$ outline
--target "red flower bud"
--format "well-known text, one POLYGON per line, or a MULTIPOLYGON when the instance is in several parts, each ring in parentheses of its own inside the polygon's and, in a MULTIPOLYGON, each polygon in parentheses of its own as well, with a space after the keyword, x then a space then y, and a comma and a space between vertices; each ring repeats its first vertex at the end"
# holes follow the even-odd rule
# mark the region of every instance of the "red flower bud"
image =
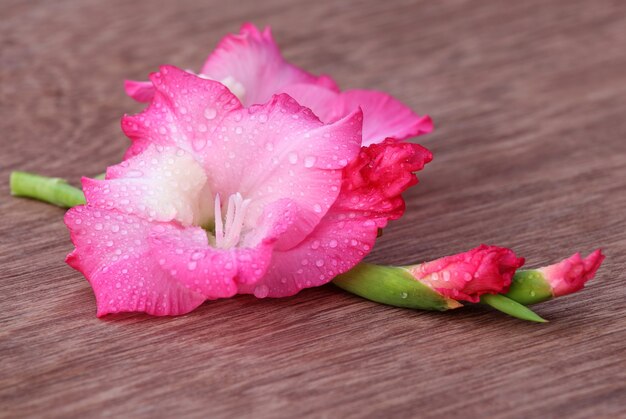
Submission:
POLYGON ((482 245, 467 252, 441 258, 433 261, 407 267, 413 276, 419 281, 427 285, 444 296, 457 300, 463 300, 475 303, 479 302, 481 294, 496 294, 506 292, 517 269, 523 265, 524 259, 518 258, 512 250, 494 246, 482 245))
POLYGON ((558 263, 537 269, 538 271, 542 273, 545 279, 551 285, 553 297, 557 297, 573 293, 581 290, 586 282, 592 279, 605 257, 599 248, 584 259, 577 253, 566 259, 558 263))

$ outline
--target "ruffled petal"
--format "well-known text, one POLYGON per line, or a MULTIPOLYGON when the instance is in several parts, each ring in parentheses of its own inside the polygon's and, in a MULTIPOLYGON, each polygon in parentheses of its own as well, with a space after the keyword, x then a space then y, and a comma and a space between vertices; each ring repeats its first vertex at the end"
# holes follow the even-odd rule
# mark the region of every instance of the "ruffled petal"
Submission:
POLYGON ((229 85, 246 106, 267 102, 275 94, 282 93, 285 86, 296 83, 319 84, 327 88, 337 89, 336 84, 327 76, 317 77, 287 62, 282 56, 268 26, 262 32, 249 22, 242 26, 239 34, 230 34, 222 39, 215 50, 207 59, 201 71, 202 75, 229 85))
POLYGON ((154 95, 155 90, 153 85, 151 81, 142 81, 126 80, 124 83, 124 87, 126 92, 128 96, 139 102, 150 102, 154 95))
MULTIPOLYGON (((95 209, 85 206, 80 206, 68 210, 64 221, 70 230, 72 241, 77 248, 67 256, 67 263, 84 274, 93 288, 97 303, 97 313, 98 317, 111 313, 140 311, 155 315, 175 315, 187 313, 201 304, 206 299, 203 295, 191 290, 179 281, 172 277, 171 273, 162 269, 158 262, 153 257, 149 240, 150 231, 153 225, 132 215, 122 214, 116 211, 95 209)), ((224 296, 229 295, 228 287, 223 287, 224 296)))
POLYGON ((266 277, 254 287, 240 287, 240 293, 253 293, 258 296, 281 297, 292 295, 305 288, 321 285, 330 281, 337 275, 349 270, 362 260, 372 249, 379 229, 385 226, 388 221, 400 217, 404 210, 404 202, 401 195, 407 188, 418 182, 414 172, 422 169, 432 158, 431 153, 419 145, 388 140, 383 143, 362 148, 358 158, 345 168, 341 191, 336 201, 310 235, 294 248, 275 252, 266 277))
POLYGON ((191 153, 206 147, 210 137, 215 136, 222 119, 231 111, 241 108, 241 103, 225 86, 215 81, 205 80, 172 66, 162 66, 159 72, 151 74, 150 78, 155 87, 154 97, 149 107, 138 115, 127 115, 122 118, 122 130, 133 141, 126 155, 127 159, 144 151, 148 144, 176 146, 191 153))
POLYGON ((155 315, 178 315, 191 311, 207 299, 227 298, 235 294, 240 284, 252 285, 264 276, 271 260, 273 244, 293 220, 293 205, 285 200, 268 207, 260 222, 263 227, 262 236, 252 246, 227 249, 217 249, 209 245, 206 232, 198 227, 184 227, 176 223, 151 222, 119 211, 94 208, 88 205, 73 208, 66 213, 65 222, 70 230, 75 249, 67 258, 68 264, 83 273, 90 283, 96 296, 99 317, 109 313, 140 311, 155 315))

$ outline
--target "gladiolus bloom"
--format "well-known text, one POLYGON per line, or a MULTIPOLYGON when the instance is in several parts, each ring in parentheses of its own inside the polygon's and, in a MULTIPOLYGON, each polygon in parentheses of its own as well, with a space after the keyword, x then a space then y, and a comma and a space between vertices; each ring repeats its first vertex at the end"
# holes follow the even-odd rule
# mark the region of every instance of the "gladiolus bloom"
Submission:
MULTIPOLYGON (((227 87, 246 106, 266 103, 274 94, 287 93, 301 105, 310 108, 323 123, 335 122, 361 108, 364 117, 363 126, 363 145, 381 142, 387 138, 403 139, 427 133, 432 130, 432 120, 427 116, 419 116, 408 107, 386 93, 366 90, 349 90, 341 93, 335 82, 328 76, 315 76, 286 61, 282 56, 269 27, 260 32, 254 25, 247 23, 242 26, 239 34, 228 35, 222 39, 215 50, 207 59, 198 75, 203 78, 219 81, 227 87)), ((128 95, 141 102, 149 102, 153 97, 155 90, 151 81, 143 82, 127 80, 124 86, 128 95)))
POLYGON ((323 124, 313 113, 285 94, 272 96, 267 103, 246 108, 222 83, 201 78, 174 67, 164 67, 150 78, 156 89, 151 104, 142 114, 124 117, 121 127, 133 142, 123 163, 107 169, 106 180, 82 179, 87 204, 70 209, 65 217, 75 248, 66 261, 85 275, 93 287, 100 316, 113 312, 140 311, 161 316, 187 313, 206 300, 229 297, 237 293, 252 293, 258 297, 279 297, 292 295, 304 288, 321 285, 356 265, 371 250, 379 228, 403 214, 404 204, 400 194, 417 181, 413 172, 421 169, 431 158, 430 152, 418 145, 389 141, 361 148, 362 113, 359 108, 333 123, 323 124))

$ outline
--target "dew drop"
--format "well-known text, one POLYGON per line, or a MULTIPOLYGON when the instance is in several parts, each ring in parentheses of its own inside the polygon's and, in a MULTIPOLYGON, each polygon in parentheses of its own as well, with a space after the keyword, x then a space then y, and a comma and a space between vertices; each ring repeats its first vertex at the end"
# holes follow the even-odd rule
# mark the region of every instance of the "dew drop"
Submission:
POLYGON ((316 161, 316 157, 312 156, 306 156, 304 160, 304 165, 306 168, 310 168, 313 167, 316 161))
POLYGON ((217 112, 216 109, 212 108, 206 108, 204 111, 204 117, 208 120, 212 120, 217 116, 217 112))
POLYGON ((269 288, 265 285, 258 285, 254 290, 254 295, 258 298, 266 298, 269 293, 269 288))

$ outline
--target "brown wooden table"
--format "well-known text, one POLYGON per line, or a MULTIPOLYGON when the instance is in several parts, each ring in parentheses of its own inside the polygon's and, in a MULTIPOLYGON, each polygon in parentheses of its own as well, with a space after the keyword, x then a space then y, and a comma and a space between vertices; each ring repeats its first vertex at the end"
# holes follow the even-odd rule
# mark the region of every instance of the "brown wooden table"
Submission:
POLYGON ((626 15, 623 1, 295 1, 63 1, 50 2, 1 0, 0 39, 0 242, 0 416, 233 417, 589 417, 626 415, 626 307, 626 15), (436 131, 420 141, 435 152, 435 160, 420 176, 422 183, 407 194, 408 214, 388 228, 368 260, 383 263, 417 262, 468 249, 482 242, 513 247, 532 267, 553 262, 578 250, 588 252, 601 245, 608 256, 596 279, 582 293, 535 307, 551 323, 530 325, 478 306, 442 314, 399 309, 373 304, 328 285, 282 300, 258 300, 248 295, 206 304, 187 316, 170 319, 128 314, 96 319, 94 298, 86 280, 62 261, 71 248, 60 208, 8 196, 8 172, 19 169, 78 180, 81 175, 93 175, 119 160, 128 143, 118 126, 121 115, 142 109, 123 94, 124 78, 142 79, 164 62, 197 69, 220 37, 246 20, 271 25, 286 57, 313 72, 332 74, 344 88, 362 87, 388 91, 435 120, 436 131))

